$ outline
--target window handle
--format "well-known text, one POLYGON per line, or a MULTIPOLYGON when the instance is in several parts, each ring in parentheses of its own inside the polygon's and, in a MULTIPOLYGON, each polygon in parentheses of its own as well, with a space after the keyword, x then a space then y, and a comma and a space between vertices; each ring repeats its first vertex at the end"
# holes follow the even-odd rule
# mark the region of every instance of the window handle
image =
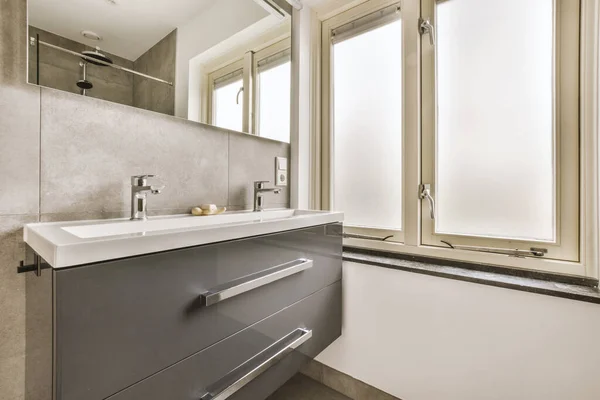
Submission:
POLYGON ((426 199, 428 200, 430 209, 430 217, 431 219, 435 219, 435 202, 432 196, 431 195, 431 185, 429 184, 424 184, 420 185, 419 193, 419 197, 421 200, 426 199))
POLYGON ((240 104, 239 99, 240 94, 245 90, 243 89, 245 88, 241 87, 238 92, 236 96, 236 104, 238 105, 240 104))
POLYGON ((453 249, 484 252, 489 253, 500 254, 517 257, 525 257, 529 256, 536 257, 544 257, 549 251, 545 248, 537 248, 533 247, 528 250, 516 249, 497 248, 474 246, 456 245, 452 245, 450 242, 442 240, 441 243, 443 243, 452 249, 453 249))
POLYGON ((429 18, 425 19, 421 18, 419 21, 419 31, 421 35, 428 34, 430 39, 430 42, 431 46, 435 46, 436 41, 435 40, 435 29, 433 25, 431 23, 429 18))

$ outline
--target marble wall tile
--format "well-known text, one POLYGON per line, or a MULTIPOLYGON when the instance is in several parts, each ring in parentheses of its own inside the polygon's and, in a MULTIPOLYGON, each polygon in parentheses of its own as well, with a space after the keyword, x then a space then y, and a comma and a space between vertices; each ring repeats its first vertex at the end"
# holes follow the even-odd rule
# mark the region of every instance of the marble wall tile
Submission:
POLYGON ((3 399, 20 400, 24 398, 25 346, 25 275, 15 273, 19 262, 25 259, 25 245, 22 239, 22 226, 26 223, 37 222, 39 216, 0 216, 0 278, 0 395, 3 399))
MULTIPOLYGON (((274 186, 275 174, 275 157, 287 157, 289 170, 290 145, 288 144, 245 134, 232 132, 229 141, 229 204, 251 208, 253 204, 253 182, 260 180, 270 181, 268 187, 274 186)), ((265 207, 272 208, 288 207, 290 201, 289 186, 281 188, 281 193, 277 195, 270 193, 265 194, 265 207)))
POLYGON ((227 204, 228 134, 210 127, 183 120, 163 117, 159 114, 74 95, 42 87, 41 144, 41 213, 64 213, 130 210, 130 176, 140 174, 157 174, 161 178, 154 183, 167 185, 162 194, 149 197, 149 209, 185 209, 201 203, 227 204))
MULTIPOLYGON (((175 82, 176 48, 177 30, 174 30, 141 56, 134 63, 134 69, 139 72, 165 80, 175 82)), ((134 76, 133 98, 134 106, 145 109, 169 115, 174 115, 175 105, 175 91, 174 87, 139 76, 134 76)))
POLYGON ((27 82, 27 53, 28 49, 27 40, 27 0, 2 0, 0 3, 0 84, 19 84, 27 82))
MULTIPOLYGON (((90 80, 94 86, 92 89, 86 91, 86 96, 89 97, 108 101, 131 106, 133 105, 133 86, 123 85, 110 79, 106 80, 96 77, 89 77, 88 80, 90 80)), ((78 90, 76 94, 81 94, 78 90)))
POLYGON ((40 106, 40 88, 26 84, 16 85, 0 85, 0 215, 17 214, 33 214, 38 212, 39 206, 39 157, 40 147, 39 128, 40 106))
POLYGON ((25 23, 27 16, 27 0, 0 0, 0 184, 0 215, 15 214, 32 214, 38 212, 39 200, 39 130, 40 96, 39 88, 27 85, 27 28, 25 23))

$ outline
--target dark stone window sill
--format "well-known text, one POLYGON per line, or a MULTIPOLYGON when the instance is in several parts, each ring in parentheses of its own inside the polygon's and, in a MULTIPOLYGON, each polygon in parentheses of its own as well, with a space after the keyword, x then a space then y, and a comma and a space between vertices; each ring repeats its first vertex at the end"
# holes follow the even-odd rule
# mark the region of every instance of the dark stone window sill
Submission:
POLYGON ((378 266, 382 267, 481 284, 575 300, 600 304, 600 293, 597 280, 587 278, 566 276, 527 270, 521 270, 498 266, 439 259, 426 257, 355 248, 345 246, 342 258, 347 261, 378 266))

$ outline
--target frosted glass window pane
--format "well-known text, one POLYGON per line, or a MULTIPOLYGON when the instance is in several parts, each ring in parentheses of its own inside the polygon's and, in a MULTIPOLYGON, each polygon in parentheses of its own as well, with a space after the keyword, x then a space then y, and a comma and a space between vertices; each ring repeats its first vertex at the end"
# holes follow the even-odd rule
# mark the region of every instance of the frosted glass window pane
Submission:
POLYGON ((240 80, 231 83, 218 88, 214 90, 214 125, 224 128, 238 131, 242 131, 243 108, 242 105, 243 94, 240 94, 240 99, 239 104, 236 104, 236 99, 239 91, 243 86, 243 82, 241 78, 240 80))
POLYGON ((402 68, 401 51, 402 31, 400 20, 383 26, 335 44, 333 50, 334 153, 333 200, 334 209, 345 211, 345 224, 381 228, 401 229, 402 225, 402 68))
POLYGON ((262 71, 258 75, 258 85, 259 89, 258 98, 259 106, 259 136, 265 137, 289 143, 290 137, 290 111, 291 63, 287 62, 279 66, 262 71))
POLYGON ((437 3, 437 136, 436 195, 437 209, 436 232, 453 234, 540 240, 553 240, 555 236, 555 177, 553 118, 553 0, 451 0, 437 3))

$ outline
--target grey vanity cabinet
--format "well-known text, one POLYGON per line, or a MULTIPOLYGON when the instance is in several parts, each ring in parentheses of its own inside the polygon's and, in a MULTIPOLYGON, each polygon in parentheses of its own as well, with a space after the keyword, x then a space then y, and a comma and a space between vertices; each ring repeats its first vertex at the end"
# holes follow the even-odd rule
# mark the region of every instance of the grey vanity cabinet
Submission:
POLYGON ((314 357, 340 335, 341 319, 341 283, 339 282, 323 289, 318 292, 208 348, 141 382, 109 398, 109 400, 176 400, 210 400, 218 396, 262 363, 268 363, 271 357, 281 351, 294 340, 302 340, 302 336, 310 333, 311 337, 261 374, 231 395, 230 400, 254 400, 266 397, 295 373, 306 360, 314 357), (261 354, 266 349, 271 350, 269 354, 261 354), (296 331, 302 332, 294 337, 296 331), (288 341, 282 339, 292 336, 288 341))
MULTIPOLYGON (((251 357, 266 357, 265 348, 298 329, 312 329, 312 338, 256 379, 274 382, 263 387, 251 382, 231 398, 261 398, 243 395, 277 388, 274 384, 294 372, 303 358, 313 357, 340 334, 342 241, 340 224, 330 224, 268 235, 52 271, 52 325, 43 329, 50 329, 53 340, 52 383, 53 400, 97 400, 109 398, 123 399, 200 399, 199 393, 220 379, 233 379, 226 374, 237 366, 249 367, 251 357)), ((39 379, 39 366, 49 363, 28 360, 28 379, 39 379)), ((44 308, 28 301, 28 309, 39 311, 44 308)), ((28 315, 28 320, 41 321, 45 319, 28 315)), ((33 285, 30 290, 41 291, 33 285)))

